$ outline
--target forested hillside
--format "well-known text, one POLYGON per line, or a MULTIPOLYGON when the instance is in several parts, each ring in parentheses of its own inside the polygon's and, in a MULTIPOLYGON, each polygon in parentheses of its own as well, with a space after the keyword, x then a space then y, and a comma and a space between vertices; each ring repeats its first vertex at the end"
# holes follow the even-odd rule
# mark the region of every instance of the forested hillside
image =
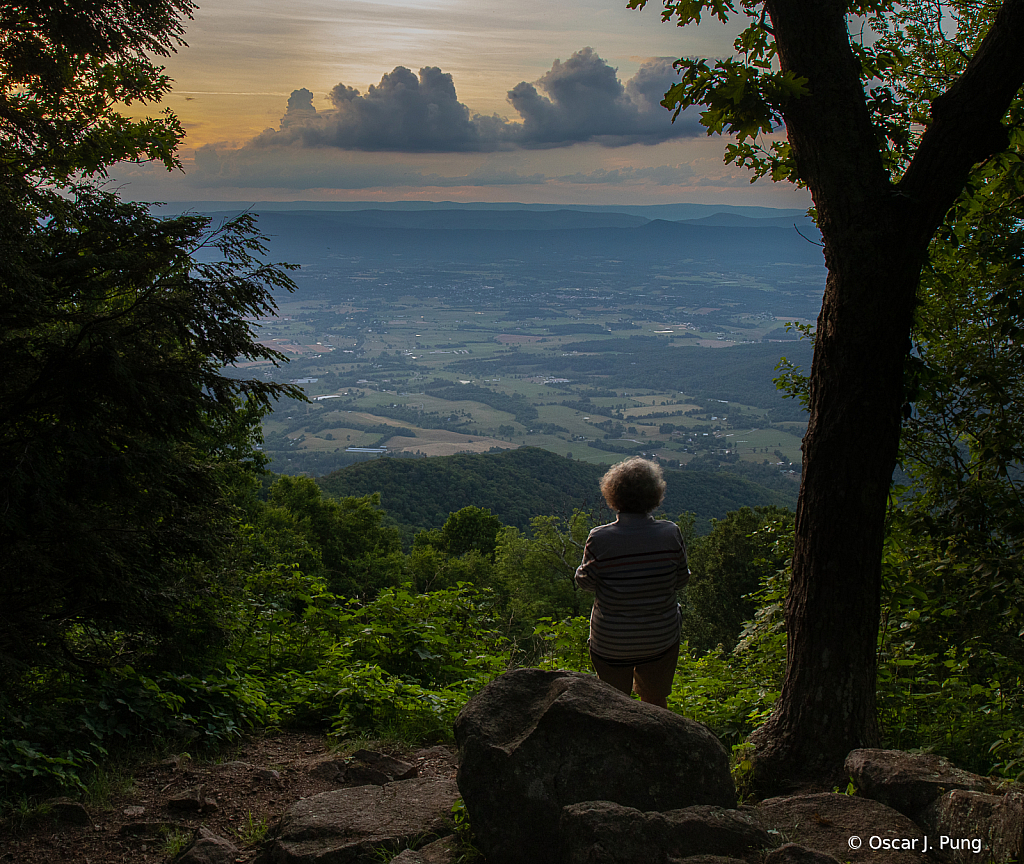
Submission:
MULTIPOLYGON (((56 793, 100 797, 117 761, 163 750, 211 753, 250 731, 293 725, 325 731, 337 740, 449 741, 459 709, 488 682, 514 666, 591 670, 587 644, 590 597, 572 581, 590 528, 604 520, 596 485, 603 468, 519 444, 523 436, 506 427, 504 454, 378 460, 353 466, 321 479, 268 475, 260 424, 276 398, 302 393, 257 371, 286 358, 258 340, 254 321, 275 316, 277 299, 293 288, 286 264, 272 264, 255 219, 245 216, 217 229, 195 214, 162 219, 104 187, 104 171, 121 159, 152 159, 174 168, 182 130, 173 114, 138 121, 117 114, 117 104, 157 102, 171 84, 153 60, 181 46, 190 0, 100 3, 0 6, 0 545, 0 821, 15 826, 56 793)), ((901 458, 914 487, 889 491, 875 604, 881 618, 862 671, 876 683, 878 744, 936 752, 973 771, 1024 780, 1024 288, 1020 226, 1024 223, 1024 105, 1016 103, 1013 146, 980 168, 930 247, 916 312, 913 356, 901 356, 906 381, 901 458)), ((687 539, 692 578, 680 595, 683 643, 669 708, 703 722, 737 753, 737 778, 749 780, 749 734, 763 727, 778 698, 789 651, 784 613, 795 559, 791 485, 766 456, 777 437, 689 448, 695 414, 717 425, 750 417, 750 408, 671 402, 680 393, 587 395, 533 381, 540 409, 560 409, 590 426, 556 440, 619 458, 623 423, 637 449, 686 429, 673 446, 704 465, 741 445, 754 462, 723 464, 719 471, 669 470, 665 509, 687 539)), ((510 394, 472 384, 477 401, 450 422, 512 425, 523 404, 510 394)), ((932 65, 934 20, 925 19, 901 63, 932 65)), ((382 424, 345 407, 354 434, 383 435, 382 424)), ((786 376, 793 395, 807 399, 809 383, 791 368, 786 376)), ((756 346, 723 356, 723 367, 770 351, 756 346)), ((835 469, 859 481, 858 450, 835 469)), ((932 93, 904 93, 924 119, 932 93)), ((955 74, 968 54, 959 49, 947 58, 955 74)), ((640 230, 676 237, 676 229, 657 225, 640 230)), ((314 437, 315 417, 293 418, 314 437)), ((517 343, 493 343, 515 360, 517 343)), ((439 411, 424 393, 418 411, 439 411)), ((603 352, 581 362, 612 364, 603 352)))
MULTIPOLYGON (((608 519, 613 518, 600 496, 598 483, 606 467, 560 457, 540 448, 522 448, 501 453, 410 459, 380 459, 352 465, 317 480, 326 493, 336 498, 378 493, 390 516, 403 525, 419 529, 439 527, 450 513, 470 504, 489 509, 504 523, 526 531, 533 517, 544 515, 567 516, 577 509, 602 511, 608 519)), ((728 512, 746 506, 777 505, 795 507, 797 486, 792 480, 776 480, 772 489, 728 471, 670 470, 666 472, 668 487, 661 511, 674 519, 687 512, 694 513, 696 533, 708 533, 711 519, 723 519, 728 512)), ((778 469, 765 469, 770 478, 778 477, 778 469)))

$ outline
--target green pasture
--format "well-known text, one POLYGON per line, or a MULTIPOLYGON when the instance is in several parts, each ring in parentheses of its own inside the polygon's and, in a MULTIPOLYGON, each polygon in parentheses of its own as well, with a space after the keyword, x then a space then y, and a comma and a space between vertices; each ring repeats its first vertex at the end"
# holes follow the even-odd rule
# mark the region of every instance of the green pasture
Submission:
MULTIPOLYGON (((395 405, 423 411, 433 420, 466 413, 472 420, 450 434, 454 443, 467 434, 542 447, 558 454, 603 464, 619 461, 621 454, 588 448, 585 440, 603 439, 607 431, 594 425, 611 419, 623 424, 622 446, 637 445, 686 462, 695 446, 659 430, 664 423, 709 431, 694 443, 699 451, 734 449, 745 462, 778 461, 776 450, 798 463, 803 424, 793 423, 764 430, 764 408, 736 404, 698 405, 677 390, 661 391, 644 388, 613 388, 614 395, 588 396, 605 388, 573 380, 551 385, 543 383, 544 377, 563 377, 549 365, 570 343, 634 335, 673 339, 726 337, 737 341, 756 339, 782 323, 754 315, 736 316, 741 326, 730 332, 717 323, 699 331, 680 310, 636 323, 636 330, 606 332, 605 322, 630 320, 619 310, 583 306, 561 316, 512 320, 495 293, 482 292, 480 306, 454 305, 404 295, 391 302, 317 304, 291 298, 282 302, 280 317, 260 325, 260 338, 284 340, 296 362, 277 371, 277 378, 317 378, 317 382, 301 385, 309 397, 340 394, 345 408, 371 416, 364 424, 383 423, 426 431, 412 420, 389 419, 376 411, 395 405), (536 420, 524 427, 512 414, 469 399, 449 401, 422 393, 434 378, 467 382, 509 396, 520 395, 539 412, 536 420), (550 328, 568 324, 597 325, 605 333, 552 333, 550 328), (528 431, 548 422, 568 430, 552 434, 528 431), (712 430, 726 425, 726 414, 744 421, 715 437, 712 430), (536 337, 535 341, 499 343, 499 335, 536 337), (533 362, 526 366, 503 363, 504 359, 527 355, 533 362), (580 409, 559 404, 564 401, 577 402, 591 400, 580 409), (473 361, 490 361, 485 368, 473 367, 473 361)), ((266 433, 286 433, 300 448, 327 451, 377 443, 382 435, 347 427, 343 414, 329 416, 342 406, 318 401, 310 405, 281 405, 264 423, 266 433), (298 427, 304 418, 315 432, 298 427)), ((665 276, 670 281, 693 281, 697 276, 665 276)), ((433 441, 449 433, 430 430, 433 441)))

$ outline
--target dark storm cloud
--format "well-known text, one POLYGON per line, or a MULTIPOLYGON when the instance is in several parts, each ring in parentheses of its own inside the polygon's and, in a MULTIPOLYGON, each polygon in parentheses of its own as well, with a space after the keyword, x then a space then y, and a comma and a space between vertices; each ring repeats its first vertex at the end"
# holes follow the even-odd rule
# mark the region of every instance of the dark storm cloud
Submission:
POLYGON ((607 146, 623 146, 637 143, 652 144, 673 138, 697 135, 702 131, 696 121, 685 115, 672 125, 669 114, 658 102, 675 79, 670 60, 649 60, 623 85, 614 69, 589 48, 583 48, 564 62, 559 61, 536 83, 521 82, 508 92, 508 100, 522 120, 514 123, 502 117, 473 114, 458 100, 452 76, 436 67, 423 67, 418 75, 400 65, 364 94, 340 82, 329 95, 333 108, 318 112, 307 89, 293 91, 279 129, 267 130, 250 143, 258 147, 285 146, 370 151, 419 152, 465 152, 558 147, 591 141, 607 146))

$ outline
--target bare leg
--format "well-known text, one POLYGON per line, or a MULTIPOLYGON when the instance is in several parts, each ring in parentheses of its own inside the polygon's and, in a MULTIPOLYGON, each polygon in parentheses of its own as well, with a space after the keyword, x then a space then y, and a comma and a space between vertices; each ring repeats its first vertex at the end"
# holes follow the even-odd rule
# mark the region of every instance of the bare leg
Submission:
POLYGON ((643 702, 667 708, 667 696, 671 691, 679 650, 678 646, 673 650, 669 651, 662 657, 655 661, 635 667, 634 672, 634 687, 643 702))
POLYGON ((631 694, 633 687, 633 668, 626 666, 612 666, 591 654, 591 658, 595 671, 600 679, 627 695, 631 694))

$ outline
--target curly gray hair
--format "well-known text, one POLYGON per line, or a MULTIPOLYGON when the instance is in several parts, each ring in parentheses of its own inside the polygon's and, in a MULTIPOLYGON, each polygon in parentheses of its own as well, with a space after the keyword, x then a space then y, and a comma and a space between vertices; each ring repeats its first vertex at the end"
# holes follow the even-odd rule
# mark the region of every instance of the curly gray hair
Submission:
POLYGON ((652 461, 639 457, 633 457, 612 466, 601 479, 600 488, 604 498, 610 508, 619 512, 647 514, 657 508, 664 498, 666 485, 660 465, 652 461))

